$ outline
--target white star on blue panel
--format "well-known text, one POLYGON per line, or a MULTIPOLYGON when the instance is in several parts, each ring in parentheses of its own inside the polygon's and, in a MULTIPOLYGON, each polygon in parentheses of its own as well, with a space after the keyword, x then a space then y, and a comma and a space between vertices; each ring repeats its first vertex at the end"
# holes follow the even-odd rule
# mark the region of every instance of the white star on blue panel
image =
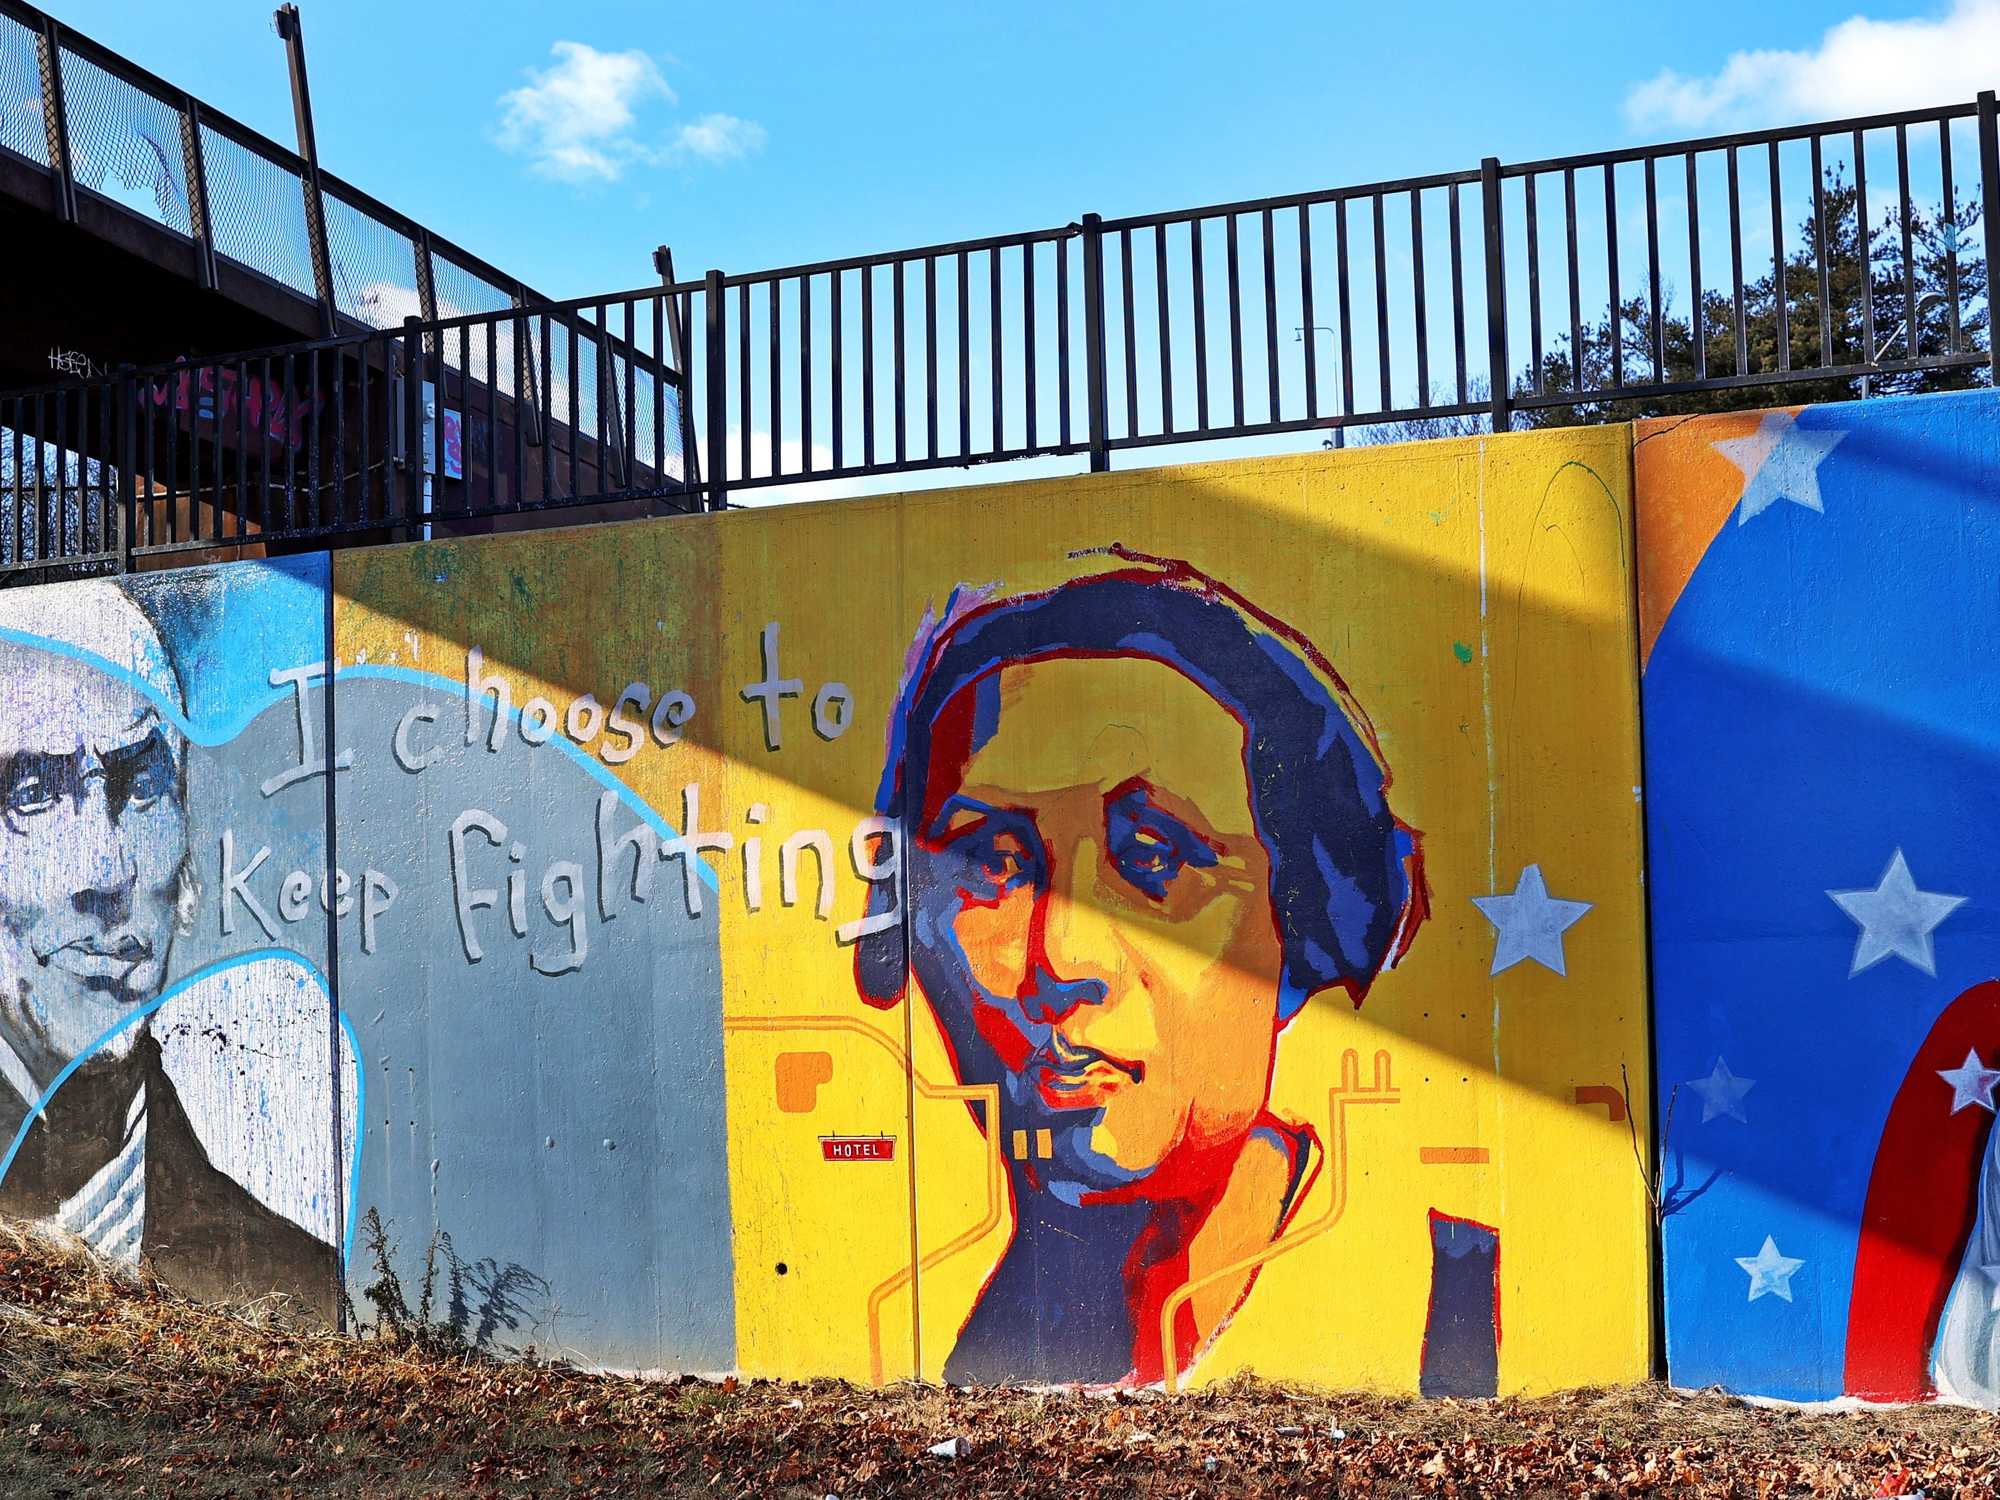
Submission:
POLYGON ((1767 1235, 1758 1254, 1753 1257, 1735 1257, 1736 1262, 1750 1277, 1747 1300, 1753 1302, 1767 1294, 1773 1294, 1788 1302, 1792 1301, 1791 1278, 1804 1263, 1803 1259, 1781 1255, 1772 1237, 1767 1235))
POLYGON ((1712 447, 1740 469, 1746 479, 1736 522, 1741 525, 1783 499, 1815 512, 1824 513, 1817 468, 1847 434, 1839 431, 1800 431, 1795 413, 1771 412, 1764 415, 1756 431, 1747 437, 1714 441, 1712 447))
POLYGON ((1702 1098, 1702 1123, 1707 1123, 1719 1116, 1726 1116, 1748 1124, 1741 1102, 1755 1084, 1755 1080, 1734 1075, 1723 1058, 1718 1057, 1713 1069, 1708 1077, 1689 1081, 1687 1085, 1702 1098))
POLYGON ((1928 976, 1936 976, 1932 931, 1968 897, 1923 891, 1915 883, 1901 849, 1897 847, 1876 888, 1825 892, 1860 928, 1850 971, 1850 978, 1890 956, 1899 957, 1928 976))

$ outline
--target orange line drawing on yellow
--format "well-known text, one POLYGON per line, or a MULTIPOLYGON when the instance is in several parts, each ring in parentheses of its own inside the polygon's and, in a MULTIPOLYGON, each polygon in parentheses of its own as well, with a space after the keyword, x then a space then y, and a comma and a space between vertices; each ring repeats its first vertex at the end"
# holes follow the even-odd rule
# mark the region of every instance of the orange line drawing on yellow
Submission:
POLYGON ((1326 1146, 1330 1200, 1325 1212, 1313 1222, 1290 1231, 1261 1250, 1185 1283, 1166 1298, 1160 1313, 1165 1392, 1172 1395, 1179 1387, 1178 1360, 1174 1357, 1173 1326, 1179 1310, 1209 1285, 1249 1274, 1271 1260, 1329 1231, 1345 1213, 1348 1180, 1345 1110, 1350 1104, 1400 1103, 1400 1095, 1390 1080, 1390 1056, 1386 1048, 1375 1052, 1373 1085, 1365 1089, 1360 1085, 1358 1052, 1349 1048, 1342 1053, 1339 1082, 1328 1090, 1329 1131, 1326 1146))
POLYGON ((905 1052, 888 1037, 857 1018, 832 1016, 726 1017, 723 1029, 760 1032, 817 1031, 846 1031, 866 1037, 888 1052, 900 1068, 907 1068, 919 1094, 928 1099, 973 1101, 984 1106, 988 1162, 986 1215, 976 1225, 920 1259, 914 1268, 902 1267, 870 1292, 867 1304, 871 1379, 880 1385, 884 1380, 880 1311, 884 1302, 911 1282, 915 1275, 929 1270, 984 1238, 1000 1221, 1003 1210, 1003 1162, 998 1127, 998 1085, 937 1085, 908 1065, 905 1052))

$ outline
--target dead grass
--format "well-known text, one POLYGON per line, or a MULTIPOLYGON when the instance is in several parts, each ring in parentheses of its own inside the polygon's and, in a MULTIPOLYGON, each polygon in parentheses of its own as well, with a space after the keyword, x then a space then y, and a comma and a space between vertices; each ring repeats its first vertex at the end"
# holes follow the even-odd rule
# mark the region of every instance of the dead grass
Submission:
POLYGON ((869 1392, 838 1383, 639 1382, 329 1335, 274 1301, 234 1308, 196 1305, 33 1233, 0 1225, 0 1494, 25 1500, 93 1496, 394 1497, 480 1495, 857 1497, 1505 1494, 1976 1495, 1994 1495, 2000 1419, 1939 1406, 1820 1415, 1758 1408, 1722 1395, 1640 1386, 1527 1400, 1443 1402, 1284 1390, 1248 1378, 1183 1397, 961 1391, 914 1385, 869 1392), (929 1446, 958 1435, 973 1445, 962 1459, 931 1457, 929 1446))

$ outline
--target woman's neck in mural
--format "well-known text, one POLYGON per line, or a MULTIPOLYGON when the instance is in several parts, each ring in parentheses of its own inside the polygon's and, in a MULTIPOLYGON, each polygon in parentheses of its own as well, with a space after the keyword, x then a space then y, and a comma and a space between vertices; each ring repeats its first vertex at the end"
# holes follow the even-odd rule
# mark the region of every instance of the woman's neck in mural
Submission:
MULTIPOLYGON (((1206 1195, 1081 1205, 1066 1202, 1015 1169, 1016 1232, 964 1328, 944 1375, 956 1384, 1022 1380, 1094 1384, 1158 1381, 1164 1375, 1159 1319, 1166 1299, 1187 1282, 1250 1255, 1269 1243, 1289 1217, 1311 1141, 1267 1118, 1216 1168, 1216 1190, 1206 1195)), ((1176 1356, 1183 1369, 1248 1288, 1247 1274, 1190 1303, 1176 1318, 1176 1356)))

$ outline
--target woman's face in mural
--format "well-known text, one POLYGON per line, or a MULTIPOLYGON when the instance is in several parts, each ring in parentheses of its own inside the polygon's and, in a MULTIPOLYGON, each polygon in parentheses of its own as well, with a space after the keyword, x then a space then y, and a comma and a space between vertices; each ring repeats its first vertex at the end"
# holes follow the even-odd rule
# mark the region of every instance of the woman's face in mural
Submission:
POLYGON ((1266 1103, 1274 1045, 1281 948, 1269 892, 1269 862, 1254 825, 1243 761, 1244 729, 1235 717, 1174 668, 1145 659, 1059 659, 1000 670, 996 715, 961 767, 932 766, 913 872, 915 969, 947 1032, 962 1079, 1003 1084, 1002 1131, 1050 1132, 1051 1158, 1027 1164, 1059 1196, 1074 1202, 1091 1195, 1183 1196, 1211 1172, 1217 1155, 1235 1151, 1266 1103))
MULTIPOLYGON (((180 871, 186 854, 186 827, 176 763, 178 736, 145 695, 91 667, 53 654, 0 646, 0 1024, 6 1040, 37 1077, 45 1081, 139 1003, 158 992, 175 929, 180 871)), ((128 1028, 113 1047, 127 1049, 139 1028, 128 1028)))

